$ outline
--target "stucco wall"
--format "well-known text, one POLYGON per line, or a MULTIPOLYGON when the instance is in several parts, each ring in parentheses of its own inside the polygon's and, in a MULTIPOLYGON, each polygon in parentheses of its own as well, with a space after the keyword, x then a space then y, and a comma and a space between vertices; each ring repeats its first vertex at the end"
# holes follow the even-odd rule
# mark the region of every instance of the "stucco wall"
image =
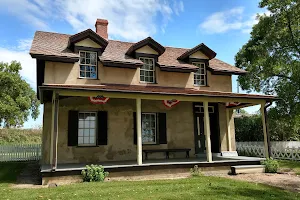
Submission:
MULTIPOLYGON (((139 73, 140 75, 139 69, 133 69, 110 67, 104 67, 99 61, 98 68, 98 78, 100 78, 96 80, 86 79, 79 79, 79 63, 68 63, 52 62, 46 61, 45 68, 45 78, 44 82, 50 84, 90 84, 111 83, 126 84, 143 85, 147 85, 147 84, 139 82, 139 73)), ((168 72, 162 71, 156 66, 156 76, 157 84, 148 84, 149 85, 175 87, 194 88, 202 90, 223 91, 230 92, 232 89, 231 80, 231 76, 219 75, 212 75, 210 71, 207 71, 208 79, 208 87, 198 86, 193 86, 193 73, 168 72)))
MULTIPOLYGON (((86 97, 73 97, 60 100, 59 112, 58 137, 58 163, 76 163, 80 162, 87 163, 106 161, 136 160, 136 146, 133 142, 133 113, 135 110, 135 100, 127 99, 110 99, 108 103, 104 105, 99 105, 91 104, 86 97), (67 147, 68 117, 68 110, 93 111, 103 110, 108 111, 108 145, 96 147, 67 147)), ((165 112, 167 119, 167 137, 168 143, 159 145, 143 145, 143 149, 172 148, 191 148, 190 156, 194 157, 194 126, 192 102, 182 102, 170 109, 165 107, 161 101, 142 100, 142 112, 165 112)), ((42 149, 43 156, 42 163, 47 165, 49 162, 50 149, 51 103, 45 103, 44 108, 43 148, 42 149)), ((220 111, 220 122, 221 150, 226 148, 226 127, 222 126, 222 122, 224 117, 222 108, 220 111)), ((164 158, 164 154, 155 153, 149 155, 149 158, 164 158)), ((170 154, 170 157, 175 157, 184 158, 185 153, 170 154)))

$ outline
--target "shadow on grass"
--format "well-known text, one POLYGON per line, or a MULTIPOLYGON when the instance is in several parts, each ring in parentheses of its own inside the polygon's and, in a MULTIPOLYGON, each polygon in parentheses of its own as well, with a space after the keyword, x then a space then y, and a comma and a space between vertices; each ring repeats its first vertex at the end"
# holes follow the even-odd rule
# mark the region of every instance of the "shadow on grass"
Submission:
POLYGON ((231 187, 233 188, 219 186, 217 187, 213 187, 214 195, 219 196, 228 196, 233 198, 231 199, 239 199, 243 197, 242 199, 246 198, 257 199, 255 200, 266 199, 277 199, 284 200, 299 199, 300 195, 296 193, 293 193, 285 191, 285 190, 266 185, 262 184, 256 184, 256 188, 244 186, 244 187, 240 185, 239 187, 231 187))
POLYGON ((15 183, 16 180, 21 171, 26 167, 27 163, 25 162, 1 162, 0 165, 0 183, 15 183))

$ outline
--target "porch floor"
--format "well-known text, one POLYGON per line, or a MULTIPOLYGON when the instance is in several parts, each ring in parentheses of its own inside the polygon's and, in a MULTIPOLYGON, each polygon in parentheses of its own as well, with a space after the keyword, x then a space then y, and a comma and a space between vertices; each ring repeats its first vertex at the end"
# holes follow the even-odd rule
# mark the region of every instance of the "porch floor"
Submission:
MULTIPOLYGON (((226 157, 220 156, 213 156, 213 160, 211 163, 207 162, 205 157, 191 158, 181 158, 183 159, 177 158, 163 159, 143 160, 143 164, 141 165, 137 165, 137 161, 114 161, 106 162, 92 163, 101 165, 106 169, 124 168, 133 167, 143 167, 152 166, 185 165, 211 164, 213 165, 216 164, 221 164, 223 163, 228 165, 229 164, 239 163, 243 161, 248 162, 248 161, 252 162, 264 160, 264 158, 251 157, 239 156, 226 157)), ((57 167, 56 172, 77 171, 85 169, 85 166, 90 163, 70 163, 66 164, 58 164, 57 167)), ((51 166, 49 165, 41 165, 41 171, 42 173, 51 172, 51 166)))

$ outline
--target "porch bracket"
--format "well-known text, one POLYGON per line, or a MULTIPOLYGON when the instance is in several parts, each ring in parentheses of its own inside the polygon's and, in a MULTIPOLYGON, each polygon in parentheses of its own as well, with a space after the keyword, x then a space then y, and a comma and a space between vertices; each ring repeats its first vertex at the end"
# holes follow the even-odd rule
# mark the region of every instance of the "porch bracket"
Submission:
POLYGON ((142 165, 142 139, 141 128, 142 130, 141 123, 141 100, 142 99, 138 98, 136 100, 136 117, 137 123, 136 121, 137 127, 137 163, 138 165, 142 165))
POLYGON ((210 122, 208 108, 208 102, 206 101, 203 102, 204 108, 204 126, 205 136, 206 146, 206 150, 207 162, 212 162, 212 156, 211 147, 210 130, 210 122))
POLYGON ((261 108, 260 108, 262 120, 263 129, 264 139, 264 143, 265 157, 268 158, 269 158, 270 153, 269 155, 268 140, 267 131, 266 127, 265 112, 264 108, 265 104, 261 104, 261 108))
POLYGON ((58 134, 58 121, 59 103, 59 94, 54 91, 53 90, 52 101, 52 117, 51 122, 52 120, 51 129, 51 139, 50 156, 50 160, 51 170, 54 171, 56 170, 57 166, 57 152, 58 134))
POLYGON ((230 115, 229 111, 230 111, 227 107, 226 109, 226 115, 227 131, 227 147, 228 151, 231 151, 232 150, 231 143, 231 137, 230 122, 230 115))

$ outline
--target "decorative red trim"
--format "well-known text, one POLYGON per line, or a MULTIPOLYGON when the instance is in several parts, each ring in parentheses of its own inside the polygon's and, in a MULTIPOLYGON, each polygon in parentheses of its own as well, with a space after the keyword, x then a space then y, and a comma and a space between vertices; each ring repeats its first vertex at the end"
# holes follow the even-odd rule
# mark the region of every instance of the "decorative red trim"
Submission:
POLYGON ((94 104, 103 104, 107 103, 107 101, 111 98, 107 97, 106 97, 98 95, 99 96, 93 97, 90 96, 89 99, 89 101, 94 104))
POLYGON ((240 102, 227 102, 226 105, 226 107, 237 106, 241 104, 240 102))
POLYGON ((181 101, 173 99, 171 100, 163 100, 163 104, 167 107, 170 108, 174 106, 180 102, 181 101))

